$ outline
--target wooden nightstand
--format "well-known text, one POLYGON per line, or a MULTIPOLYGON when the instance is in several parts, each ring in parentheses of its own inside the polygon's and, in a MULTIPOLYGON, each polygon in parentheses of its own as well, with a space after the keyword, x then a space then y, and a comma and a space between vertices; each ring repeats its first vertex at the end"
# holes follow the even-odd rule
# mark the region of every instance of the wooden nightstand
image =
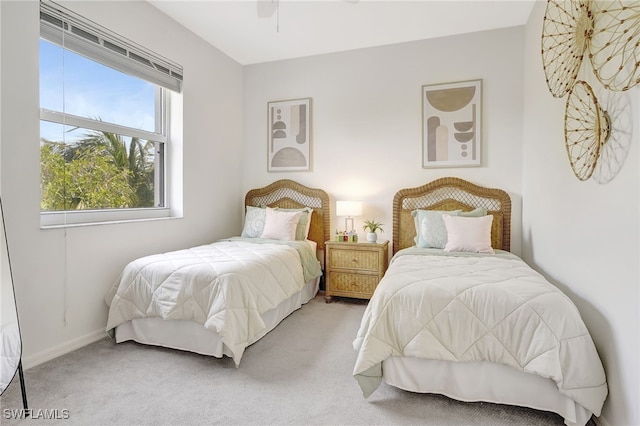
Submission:
POLYGON ((329 241, 324 244, 327 250, 326 261, 326 280, 325 299, 328 304, 334 296, 338 296, 365 299, 370 299, 374 291, 388 266, 388 241, 382 241, 375 243, 364 242, 358 243, 329 241))

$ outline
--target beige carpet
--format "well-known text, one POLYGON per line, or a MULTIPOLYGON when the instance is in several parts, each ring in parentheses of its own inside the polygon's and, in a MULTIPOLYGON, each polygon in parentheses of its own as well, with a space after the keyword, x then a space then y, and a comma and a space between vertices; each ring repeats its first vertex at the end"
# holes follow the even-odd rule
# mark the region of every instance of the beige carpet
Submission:
POLYGON ((351 374, 355 358, 351 343, 357 331, 364 308, 363 302, 338 301, 328 305, 318 296, 286 319, 275 329, 246 351, 238 369, 229 358, 219 359, 128 342, 117 345, 108 338, 26 371, 25 376, 29 405, 39 419, 10 420, 9 410, 21 408, 20 386, 16 379, 0 399, 2 424, 119 425, 243 425, 248 424, 343 425, 562 425, 564 420, 557 415, 523 408, 484 403, 461 403, 439 395, 417 394, 399 390, 383 383, 373 395, 365 400, 351 374), (57 416, 59 420, 44 420, 47 415, 57 416))

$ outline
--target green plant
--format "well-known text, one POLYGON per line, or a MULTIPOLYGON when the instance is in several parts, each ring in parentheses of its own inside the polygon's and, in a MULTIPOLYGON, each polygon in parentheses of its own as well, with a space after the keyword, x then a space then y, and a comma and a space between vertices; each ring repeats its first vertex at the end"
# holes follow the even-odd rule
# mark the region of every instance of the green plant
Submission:
POLYGON ((375 219, 373 220, 366 220, 364 221, 363 230, 369 230, 369 232, 374 233, 379 230, 380 232, 384 232, 383 227, 382 229, 383 225, 381 222, 376 222, 375 219))

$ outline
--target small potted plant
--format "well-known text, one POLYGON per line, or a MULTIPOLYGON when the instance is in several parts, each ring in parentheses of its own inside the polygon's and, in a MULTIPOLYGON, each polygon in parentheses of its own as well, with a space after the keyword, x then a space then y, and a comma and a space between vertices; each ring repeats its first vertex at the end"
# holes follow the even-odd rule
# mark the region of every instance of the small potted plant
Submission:
POLYGON ((368 231, 367 236, 367 241, 372 243, 377 241, 377 231, 384 232, 383 228, 383 224, 380 222, 376 222, 374 218, 374 220, 364 220, 363 230, 368 231))

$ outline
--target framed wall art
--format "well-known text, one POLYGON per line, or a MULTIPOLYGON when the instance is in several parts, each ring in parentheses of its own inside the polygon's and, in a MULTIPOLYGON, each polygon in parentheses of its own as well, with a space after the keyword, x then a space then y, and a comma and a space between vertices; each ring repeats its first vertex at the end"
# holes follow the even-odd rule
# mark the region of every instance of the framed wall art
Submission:
POLYGON ((481 166, 482 102, 482 80, 472 80, 468 81, 433 85, 422 86, 423 120, 423 168, 442 167, 481 166))
POLYGON ((310 130, 311 98, 268 102, 268 172, 287 171, 307 171, 311 169, 311 134, 310 130))

